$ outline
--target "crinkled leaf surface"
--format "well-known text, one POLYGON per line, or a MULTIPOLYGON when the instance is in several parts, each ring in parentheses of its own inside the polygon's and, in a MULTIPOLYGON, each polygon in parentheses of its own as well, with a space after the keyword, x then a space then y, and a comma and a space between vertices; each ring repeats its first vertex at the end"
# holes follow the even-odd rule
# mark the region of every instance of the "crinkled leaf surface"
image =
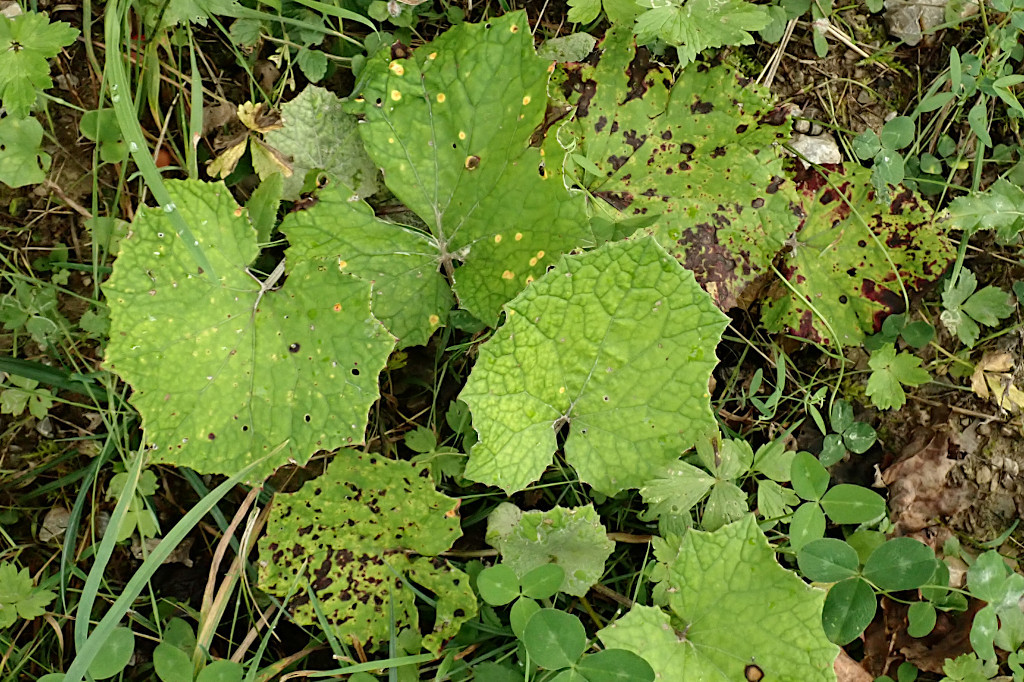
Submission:
POLYGON ((471 450, 465 476, 515 492, 539 478, 555 453, 557 432, 567 422, 569 430, 564 449, 567 460, 583 480, 608 495, 644 483, 714 424, 707 388, 710 373, 716 362, 715 349, 727 320, 689 273, 649 236, 632 241, 613 242, 580 256, 567 256, 507 306, 508 322, 480 348, 479 358, 460 397, 469 405, 480 440, 471 450))
MULTIPOLYGON (((501 529, 492 534, 492 523, 488 523, 488 542, 495 542, 502 554, 502 561, 513 569, 520 578, 539 566, 553 562, 564 569, 565 574, 559 591, 576 596, 584 596, 603 574, 606 561, 614 549, 614 542, 608 539, 606 531, 592 505, 570 509, 558 506, 546 511, 529 511, 521 514, 517 524, 510 529, 501 529)), ((495 525, 501 527, 500 521, 495 525)))
POLYGON ((368 156, 357 131, 356 118, 343 110, 341 100, 326 89, 310 85, 292 100, 281 107, 282 128, 266 132, 266 142, 291 159, 292 175, 284 179, 283 199, 294 199, 299 196, 306 174, 313 169, 321 169, 352 189, 352 194, 362 199, 375 194, 380 188, 378 170, 368 156))
POLYGON ((806 216, 787 254, 782 271, 789 283, 779 298, 766 304, 765 323, 771 332, 786 329, 799 336, 824 343, 833 343, 830 326, 841 345, 859 344, 865 335, 877 331, 886 315, 904 310, 903 286, 910 293, 938 279, 955 256, 952 247, 933 220, 928 204, 911 190, 901 190, 887 208, 875 202, 869 171, 853 165, 832 170, 826 176, 812 169, 801 170, 796 177, 806 216))
POLYGON ((544 119, 549 63, 535 55, 530 28, 523 12, 512 12, 483 24, 462 24, 415 51, 411 58, 387 61, 386 55, 370 60, 363 72, 367 82, 362 92, 364 123, 358 127, 370 155, 383 170, 386 186, 425 221, 436 239, 442 263, 462 262, 453 274, 455 292, 463 308, 489 324, 495 324, 501 306, 537 277, 562 253, 594 240, 588 231, 582 196, 568 194, 558 178, 542 176, 540 150, 529 146, 532 133, 544 119))
POLYGON ((319 623, 306 591, 307 580, 320 601, 322 610, 339 637, 376 645, 389 640, 390 613, 393 604, 396 631, 419 628, 414 593, 404 585, 409 579, 437 594, 436 620, 422 644, 434 652, 460 628, 461 623, 476 614, 476 600, 466 575, 435 555, 448 550, 461 533, 457 510, 459 501, 435 491, 427 468, 343 449, 321 477, 308 482, 296 493, 277 495, 267 523, 268 533, 259 543, 261 588, 283 597, 298 586, 298 592, 288 605, 298 623, 310 626, 319 623))
POLYGON ((336 182, 331 182, 318 193, 318 202, 307 210, 289 213, 279 228, 292 242, 289 255, 305 260, 311 258, 329 261, 331 267, 370 281, 373 286, 373 312, 397 339, 400 347, 424 344, 436 328, 445 322, 453 303, 450 288, 438 269, 438 252, 433 238, 417 230, 377 219, 368 205, 355 197, 349 188, 336 182))
POLYGON ((596 66, 589 64, 565 65, 564 92, 575 109, 575 121, 549 131, 545 149, 550 160, 562 146, 574 145, 601 171, 601 176, 586 175, 582 182, 595 195, 630 217, 658 216, 651 230, 660 243, 696 274, 698 280, 724 310, 735 305, 746 287, 766 270, 798 223, 793 182, 784 179, 782 160, 772 144, 787 136, 784 114, 772 110, 767 93, 725 66, 708 69, 689 68, 675 85, 670 70, 654 63, 646 50, 635 50, 629 29, 611 28, 601 46, 603 52, 596 66))
POLYGON ((691 530, 681 539, 656 539, 655 601, 668 610, 635 605, 627 615, 597 633, 605 647, 625 648, 642 656, 654 667, 658 679, 732 682, 745 679, 744 670, 748 664, 755 664, 764 671, 765 679, 793 682, 812 680, 836 680, 832 665, 839 649, 825 638, 821 618, 825 593, 804 583, 796 574, 781 567, 751 515, 711 533, 691 530))
POLYGON ((306 462, 314 452, 362 442, 369 407, 378 397, 377 378, 395 341, 369 312, 370 284, 312 261, 294 263, 279 289, 261 293, 261 284, 246 269, 257 255, 256 235, 246 215, 222 184, 171 180, 166 184, 179 212, 190 224, 200 246, 219 274, 219 280, 200 273, 161 208, 141 209, 103 290, 110 306, 111 338, 106 351, 106 366, 134 387, 131 403, 139 410, 154 460, 193 468, 198 472, 231 474, 274 450, 277 454, 249 477, 255 481, 287 461, 306 462))

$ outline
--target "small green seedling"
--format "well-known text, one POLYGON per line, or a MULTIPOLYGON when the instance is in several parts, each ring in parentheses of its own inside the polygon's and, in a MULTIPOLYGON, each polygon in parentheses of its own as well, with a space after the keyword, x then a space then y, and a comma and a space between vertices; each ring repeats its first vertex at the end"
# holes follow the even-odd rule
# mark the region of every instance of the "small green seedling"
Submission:
POLYGON ((833 432, 825 436, 819 458, 822 465, 827 467, 841 460, 846 454, 847 450, 856 454, 863 454, 875 443, 877 436, 876 432, 869 424, 855 420, 852 407, 849 402, 842 400, 837 400, 833 405, 830 415, 830 421, 833 432))
POLYGON ((10 627, 20 620, 30 620, 43 615, 46 606, 56 598, 55 593, 40 588, 34 585, 28 568, 19 569, 12 562, 1 562, 0 567, 0 629, 10 627))
POLYGON ((0 414, 19 416, 27 409, 32 416, 39 420, 46 417, 49 409, 54 405, 53 394, 49 389, 38 388, 39 382, 31 379, 15 375, 9 375, 6 380, 6 386, 0 384, 0 414))
POLYGON ((872 404, 880 410, 902 407, 907 400, 903 385, 914 387, 927 383, 931 380, 930 374, 921 367, 921 359, 906 352, 897 353, 895 346, 886 346, 872 353, 868 363, 872 371, 867 384, 866 395, 871 398, 872 404))
MULTIPOLYGON (((125 541, 137 531, 141 538, 155 537, 160 533, 159 523, 155 514, 149 506, 147 499, 156 493, 159 486, 155 475, 151 470, 147 469, 142 471, 136 488, 126 514, 117 530, 117 542, 125 541)), ((115 500, 119 498, 128 479, 128 474, 123 471, 114 475, 109 482, 106 495, 108 500, 115 500)))
POLYGON ((858 158, 865 160, 873 160, 871 180, 880 197, 887 197, 889 193, 889 185, 898 185, 903 182, 905 175, 905 159, 900 151, 913 143, 915 138, 915 124, 912 118, 905 116, 897 116, 885 123, 880 134, 868 129, 853 139, 853 149, 858 158))
POLYGON ((991 285, 977 291, 977 279, 969 269, 963 267, 958 278, 950 278, 942 294, 943 310, 940 319, 949 331, 957 336, 964 345, 971 347, 976 343, 980 335, 979 325, 994 326, 1001 320, 1011 315, 1014 309, 1011 297, 1004 290, 991 285))

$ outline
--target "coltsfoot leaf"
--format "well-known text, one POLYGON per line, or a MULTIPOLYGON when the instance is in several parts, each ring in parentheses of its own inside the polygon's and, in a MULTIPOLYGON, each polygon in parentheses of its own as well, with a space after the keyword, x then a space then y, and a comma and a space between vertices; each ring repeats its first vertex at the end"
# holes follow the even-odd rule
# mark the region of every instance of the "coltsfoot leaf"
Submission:
POLYGON ((827 344, 858 345, 866 335, 878 330, 887 314, 904 311, 904 294, 918 290, 939 278, 956 255, 950 243, 936 225, 928 205, 917 194, 907 189, 897 193, 888 207, 877 205, 870 181, 870 171, 853 165, 823 173, 812 169, 799 170, 796 177, 806 216, 792 242, 781 270, 789 282, 776 299, 765 303, 764 324, 773 333, 787 328, 795 335, 827 344))
POLYGON ((341 450, 321 477, 308 482, 296 493, 277 495, 271 508, 267 535, 259 540, 259 583, 263 589, 279 596, 293 595, 289 605, 296 622, 308 626, 319 622, 306 588, 311 587, 325 616, 339 638, 372 645, 388 642, 392 607, 396 632, 408 627, 417 632, 420 623, 414 595, 405 582, 411 580, 437 594, 435 622, 422 641, 425 648, 434 651, 457 632, 462 623, 476 615, 476 601, 468 576, 435 555, 448 550, 461 533, 457 511, 459 502, 434 490, 428 470, 403 461, 388 460, 372 454, 341 450))
POLYGON ((750 678, 745 675, 747 665, 756 665, 767 679, 789 682, 836 679, 832 664, 839 649, 827 640, 821 623, 825 592, 808 586, 796 574, 781 567, 752 515, 712 532, 689 530, 683 538, 655 539, 656 566, 654 601, 666 609, 634 605, 628 614, 597 633, 604 646, 626 649, 644 657, 654 669, 658 679, 732 682, 750 678))
POLYGON ((152 460, 188 467, 202 473, 232 474, 272 451, 277 454, 248 477, 255 481, 288 461, 304 463, 316 452, 363 441, 369 406, 378 398, 377 377, 394 345, 394 340, 370 313, 370 284, 314 262, 300 262, 287 269, 286 282, 269 291, 247 268, 258 254, 255 229, 223 184, 170 180, 166 185, 179 212, 192 227, 195 238, 219 274, 218 280, 199 272, 162 208, 143 208, 136 216, 130 236, 123 240, 113 273, 103 288, 110 307, 111 337, 106 350, 106 366, 134 387, 131 402, 142 415, 146 441, 153 447, 152 460))
POLYGON ((657 65, 646 50, 634 48, 631 30, 615 27, 605 35, 599 64, 564 64, 563 91, 574 110, 573 122, 553 128, 544 144, 549 166, 563 148, 577 148, 599 170, 574 179, 603 201, 594 208, 598 212, 621 211, 619 218, 649 218, 654 224, 647 230, 690 270, 723 310, 737 305, 748 285, 764 274, 789 235, 797 228, 800 218, 794 184, 785 178, 782 158, 773 145, 785 135, 786 115, 773 109, 767 93, 730 68, 690 69, 675 83, 670 69, 657 65))
POLYGON ((558 506, 546 511, 529 511, 518 515, 518 520, 514 527, 508 528, 505 520, 509 512, 503 509, 498 513, 493 524, 489 518, 487 540, 501 551, 503 564, 510 566, 521 579, 535 568, 553 562, 564 569, 564 577, 559 588, 562 592, 577 596, 584 596, 603 574, 606 561, 614 549, 614 542, 608 539, 605 528, 592 505, 570 509, 558 506))
POLYGON ((461 24, 414 52, 411 58, 388 61, 386 54, 370 60, 365 68, 361 111, 366 121, 358 127, 370 156, 383 170, 385 182, 395 195, 424 220, 437 242, 442 262, 447 269, 456 261, 462 265, 451 271, 454 289, 462 307, 489 325, 495 325, 502 305, 540 275, 562 253, 594 241, 587 226, 582 195, 567 192, 558 178, 544 172, 540 150, 530 146, 531 136, 544 119, 550 62, 537 57, 525 13, 514 12, 481 24, 461 24))
POLYGON ((508 322, 489 340, 480 346, 480 356, 460 397, 469 405, 480 440, 471 450, 466 477, 497 486, 512 494, 539 478, 555 453, 557 431, 568 424, 564 453, 583 481, 608 494, 644 484, 715 424, 709 403, 708 380, 716 361, 715 348, 728 321, 687 271, 649 236, 632 241, 613 242, 580 256, 564 256, 553 269, 507 305, 508 322))
POLYGON ((307 173, 313 169, 322 170, 352 189, 352 193, 362 200, 380 191, 379 172, 367 155, 357 130, 357 122, 352 115, 343 111, 341 99, 326 89, 310 85, 292 100, 281 106, 282 127, 265 133, 266 142, 289 157, 292 165, 292 174, 284 180, 283 199, 298 199, 307 173))
POLYGON ((370 281, 373 286, 373 312, 397 339, 399 347, 424 344, 433 332, 446 321, 453 302, 449 286, 439 272, 439 254, 433 238, 417 230, 377 219, 369 206, 358 198, 358 194, 338 182, 332 181, 318 193, 316 204, 309 209, 292 213, 285 217, 279 229, 292 241, 289 255, 305 259, 329 260, 331 267, 370 281))

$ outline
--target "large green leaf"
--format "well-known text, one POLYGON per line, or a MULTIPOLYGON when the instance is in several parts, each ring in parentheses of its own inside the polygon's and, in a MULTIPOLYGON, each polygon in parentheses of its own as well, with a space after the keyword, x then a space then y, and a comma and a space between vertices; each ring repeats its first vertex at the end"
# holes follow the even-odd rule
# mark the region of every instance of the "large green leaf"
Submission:
POLYGON ((508 321, 492 338, 480 346, 480 356, 460 397, 470 406, 480 440, 471 450, 465 476, 497 486, 512 494, 540 477, 557 448, 556 437, 563 425, 569 425, 563 452, 582 480, 607 494, 642 485, 715 423, 709 404, 708 379, 716 361, 714 350, 728 321, 686 270, 649 236, 632 241, 610 243, 583 255, 563 257, 554 268, 507 305, 508 321))
POLYGON ((312 589, 328 622, 340 638, 376 645, 388 641, 392 609, 396 632, 408 627, 417 632, 419 619, 413 591, 405 584, 409 579, 437 595, 434 626, 426 628, 423 647, 435 651, 476 613, 476 600, 466 575, 435 555, 448 550, 461 533, 457 510, 459 502, 434 490, 428 471, 406 462, 389 460, 370 454, 341 450, 322 476, 305 484, 298 492, 276 496, 270 512, 267 535, 260 540, 259 584, 263 589, 279 596, 293 595, 288 605, 298 623, 310 626, 319 623, 306 586, 312 589))
POLYGON ((373 285, 373 312, 398 340, 399 347, 424 344, 436 328, 445 322, 452 305, 450 288, 438 269, 438 253, 433 238, 419 231, 377 219, 368 205, 356 198, 348 187, 331 181, 317 196, 318 202, 309 209, 292 213, 285 217, 279 229, 292 241, 288 256, 329 260, 332 267, 371 281, 373 285))
POLYGON ((369 61, 365 69, 361 103, 365 121, 359 129, 371 157, 382 168, 387 187, 425 221, 436 240, 441 263, 454 280, 454 289, 463 307, 488 324, 495 324, 501 306, 542 273, 560 255, 590 240, 581 196, 567 193, 559 178, 544 176, 539 149, 530 146, 531 135, 544 119, 549 63, 535 55, 530 28, 523 12, 513 12, 483 24, 461 24, 414 52, 411 58, 388 61, 386 53, 369 61))
POLYGON ((614 549, 614 542, 608 539, 606 531, 592 505, 570 509, 558 506, 546 511, 533 510, 516 515, 510 510, 501 508, 510 503, 502 503, 493 524, 489 518, 487 541, 501 550, 503 564, 511 567, 520 579, 537 567, 553 562, 564 568, 564 577, 558 590, 576 596, 584 596, 603 574, 605 563, 614 549), (511 529, 504 521, 510 514, 519 519, 511 529))
POLYGON ((643 656, 652 666, 660 679, 732 682, 749 678, 744 673, 748 665, 760 667, 765 679, 793 682, 836 680, 832 665, 839 649, 825 638, 821 617, 825 593, 804 583, 793 572, 782 569, 752 515, 710 533, 690 529, 683 538, 655 539, 656 568, 654 600, 666 609, 635 605, 627 615, 597 633, 605 647, 623 648, 643 656))
POLYGON ((153 446, 153 460, 191 467, 199 472, 230 474, 274 450, 277 454, 251 476, 254 481, 290 460, 304 464, 314 452, 362 442, 369 407, 378 397, 377 378, 395 341, 370 313, 370 283, 311 262, 298 262, 288 269, 285 284, 269 291, 247 268, 257 255, 256 235, 246 215, 222 184, 171 180, 166 185, 180 214, 191 224, 197 242, 220 276, 201 275, 162 208, 145 208, 138 213, 104 290, 110 307, 111 337, 106 352, 106 365, 134 388, 131 400, 142 416, 146 441, 153 446))
POLYGON ((361 199, 376 193, 380 188, 378 171, 367 155, 357 131, 357 122, 353 116, 343 111, 341 100, 334 94, 322 88, 310 85, 292 100, 281 106, 282 128, 269 131, 264 136, 267 142, 289 157, 292 167, 292 175, 285 179, 282 197, 286 199, 298 199, 307 172, 314 169, 322 170, 351 188, 351 194, 361 199))
POLYGON ((887 314, 904 311, 904 286, 908 295, 939 278, 952 261, 954 250, 934 221, 930 207, 916 194, 906 189, 898 193, 888 207, 877 204, 868 171, 859 166, 850 166, 822 174, 814 169, 801 170, 795 178, 806 214, 798 234, 791 242, 782 271, 788 281, 779 298, 766 304, 765 323, 770 331, 788 330, 802 337, 826 343, 859 344, 866 335, 876 331, 887 314))
POLYGON ((597 65, 565 64, 563 89, 575 111, 573 122, 549 132, 545 150, 549 159, 555 159, 561 148, 575 146, 599 170, 575 176, 594 194, 627 216, 652 218, 654 225, 649 229, 666 248, 697 275, 697 279, 724 310, 736 305, 747 286, 766 272, 777 252, 798 224, 794 183, 784 179, 782 160, 774 145, 785 134, 785 116, 772 110, 767 93, 727 67, 689 68, 676 84, 669 69, 657 66, 646 50, 635 50, 629 29, 611 28, 601 46, 603 52, 597 65))

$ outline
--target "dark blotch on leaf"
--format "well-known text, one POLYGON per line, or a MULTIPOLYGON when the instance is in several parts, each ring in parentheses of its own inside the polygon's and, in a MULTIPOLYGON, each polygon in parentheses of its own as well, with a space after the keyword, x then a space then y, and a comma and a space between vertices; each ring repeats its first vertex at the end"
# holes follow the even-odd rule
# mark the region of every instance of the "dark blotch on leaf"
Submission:
POLYGON ((292 343, 289 347, 289 352, 295 354, 293 353, 297 353, 300 349, 300 344, 296 343, 292 343))
POLYGON ((698 99, 690 108, 692 114, 706 114, 714 110, 714 105, 709 102, 705 102, 698 99))
POLYGON ((479 167, 480 163, 480 157, 475 155, 471 155, 466 158, 465 163, 465 168, 470 171, 474 170, 479 167))
POLYGON ((695 146, 690 143, 682 143, 679 148, 681 153, 688 155, 692 155, 695 150, 695 146))

